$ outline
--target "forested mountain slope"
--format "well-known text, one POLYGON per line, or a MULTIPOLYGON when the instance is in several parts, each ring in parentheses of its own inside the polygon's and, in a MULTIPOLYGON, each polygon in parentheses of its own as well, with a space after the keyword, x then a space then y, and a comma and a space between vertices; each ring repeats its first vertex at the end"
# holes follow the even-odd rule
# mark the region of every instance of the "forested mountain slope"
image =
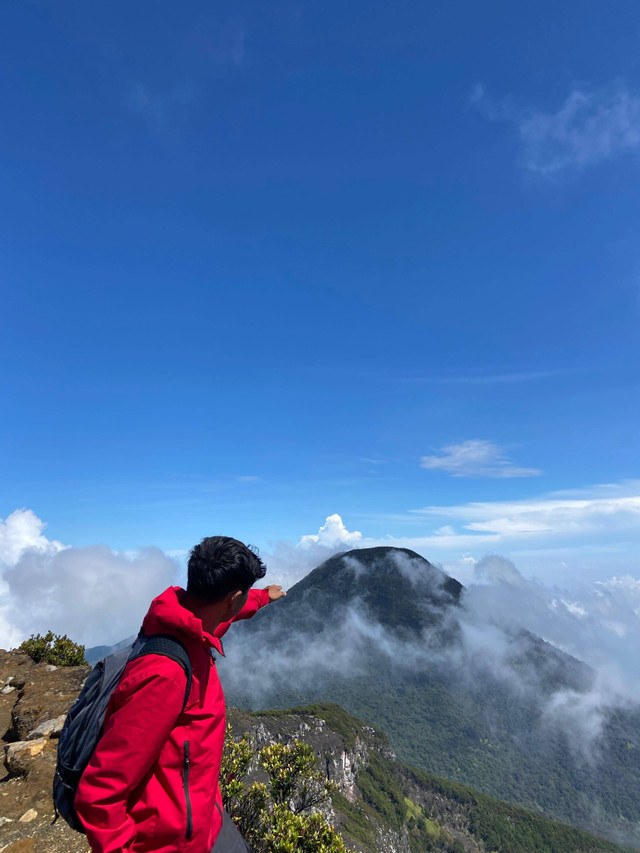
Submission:
MULTIPOLYGON (((470 789, 428 775, 396 762, 384 733, 333 705, 326 704, 289 710, 252 712, 229 709, 228 716, 237 737, 248 732, 256 747, 278 742, 290 745, 296 738, 312 746, 320 770, 338 787, 326 816, 343 833, 348 849, 360 853, 422 853, 426 851, 452 851, 462 853, 623 853, 624 848, 489 798, 470 789)), ((6 775, 0 781, 0 850, 7 853, 85 853, 88 849, 85 837, 71 830, 61 819, 54 823, 51 792, 58 735, 67 712, 89 670, 87 666, 57 668, 33 661, 25 653, 0 651, 0 723, 5 752, 6 775)))
POLYGON ((462 785, 454 784, 409 767, 395 760, 384 734, 334 705, 319 704, 304 708, 247 713, 232 709, 229 718, 237 735, 248 731, 259 745, 275 741, 291 742, 295 737, 312 745, 320 763, 340 789, 333 797, 333 810, 328 816, 343 835, 348 847, 361 853, 425 853, 429 851, 451 851, 455 853, 588 853, 629 850, 570 827, 543 818, 523 809, 490 798, 462 785))
POLYGON ((385 730, 398 757, 426 772, 471 786, 483 792, 625 843, 640 844, 640 712, 628 707, 606 712, 599 706, 593 674, 586 665, 528 633, 493 624, 466 609, 464 587, 413 552, 391 548, 359 549, 327 560, 290 590, 287 598, 229 632, 227 656, 219 665, 229 702, 252 708, 283 707, 317 701, 333 701, 385 730))

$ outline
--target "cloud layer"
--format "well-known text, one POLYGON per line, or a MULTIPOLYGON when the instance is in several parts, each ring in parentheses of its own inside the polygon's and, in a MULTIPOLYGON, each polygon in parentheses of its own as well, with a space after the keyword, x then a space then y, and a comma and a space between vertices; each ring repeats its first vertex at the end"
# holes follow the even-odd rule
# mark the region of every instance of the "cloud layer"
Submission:
POLYGON ((515 125, 521 144, 521 156, 523 167, 532 173, 548 176, 571 170, 582 170, 627 154, 640 152, 640 96, 619 83, 608 88, 590 89, 583 87, 574 88, 559 107, 550 111, 526 109, 516 105, 511 101, 497 102, 489 97, 482 86, 477 86, 472 95, 471 101, 484 115, 493 120, 510 122, 515 125))
POLYGON ((455 522, 464 533, 480 534, 493 537, 495 541, 528 537, 572 536, 600 532, 610 533, 626 529, 640 529, 640 483, 630 483, 615 492, 611 487, 609 495, 601 489, 581 497, 571 497, 561 493, 554 493, 530 500, 514 501, 475 502, 466 504, 449 506, 429 506, 412 511, 419 515, 455 522))
POLYGON ((350 531, 346 528, 340 515, 333 514, 326 517, 325 523, 320 527, 317 533, 303 535, 296 545, 282 541, 273 544, 263 555, 269 569, 269 577, 272 582, 280 583, 287 588, 300 580, 310 571, 334 554, 363 546, 365 541, 360 531, 350 531))
POLYGON ((559 585, 548 585, 524 578, 511 560, 499 555, 489 555, 475 563, 473 579, 468 585, 465 600, 467 609, 501 625, 517 625, 523 627, 568 653, 582 660, 609 677, 610 682, 618 682, 619 692, 626 692, 640 700, 640 661, 636 652, 640 641, 640 581, 628 575, 567 589, 559 585))
MULTIPOLYGON (((179 563, 172 555, 151 547, 132 553, 115 552, 103 544, 81 548, 70 547, 44 536, 45 523, 30 509, 18 509, 0 523, 0 647, 11 648, 33 633, 43 633, 50 629, 90 646, 115 643, 136 632, 152 598, 168 586, 177 582, 179 563)), ((356 547, 363 540, 360 532, 347 530, 338 514, 327 517, 317 533, 302 536, 297 545, 285 542, 276 543, 263 555, 269 567, 269 579, 289 587, 333 554, 356 547)))
POLYGON ((44 523, 29 509, 14 511, 0 526, 0 647, 13 648, 32 633, 43 633, 50 629, 57 633, 65 633, 75 641, 88 645, 113 644, 137 631, 152 598, 176 580, 177 563, 158 548, 146 548, 133 555, 115 552, 103 544, 82 548, 64 547, 61 543, 49 540, 43 535, 44 523))
POLYGON ((438 455, 424 456, 421 460, 421 467, 430 470, 442 470, 456 477, 516 478, 536 476, 542 473, 539 469, 517 467, 510 462, 504 450, 487 440, 474 439, 465 441, 459 444, 453 444, 442 447, 438 455))
MULTIPOLYGON (((269 667, 255 667, 255 637, 243 638, 241 630, 231 633, 226 646, 225 681, 231 692, 249 697, 254 707, 265 707, 280 690, 314 690, 332 676, 355 678, 366 672, 372 647, 396 668, 409 667, 413 673, 436 666, 473 689, 499 683, 538 708, 540 726, 557 728, 566 735, 578 761, 597 762, 603 731, 611 709, 632 707, 640 701, 640 671, 636 651, 640 635, 640 581, 622 577, 571 592, 525 579, 510 559, 494 554, 474 563, 474 580, 463 593, 462 608, 448 609, 445 624, 453 640, 443 648, 426 627, 423 636, 409 640, 377 623, 357 598, 338 613, 322 635, 299 633, 292 624, 285 632, 275 623, 273 641, 269 643, 269 667), (571 678, 585 677, 585 685, 556 687, 530 656, 531 639, 521 633, 523 628, 577 658, 587 661, 595 671, 591 680, 586 669, 577 667, 571 678)), ((425 578, 424 564, 398 554, 397 566, 416 588, 416 600, 420 600, 423 583, 433 583, 425 578)), ((357 554, 344 559, 345 570, 352 572, 356 585, 361 574, 375 570, 359 563, 357 554)))
MULTIPOLYGON (((302 536, 298 543, 277 542, 265 556, 271 581, 290 586, 333 554, 361 547, 388 545, 418 548, 433 560, 438 552, 431 543, 443 541, 458 549, 456 558, 445 568, 468 585, 468 612, 484 613, 484 618, 503 623, 509 618, 573 655, 629 684, 640 684, 640 668, 635 651, 640 644, 640 580, 628 571, 591 583, 568 588, 526 579, 508 558, 496 555, 482 556, 482 550, 499 550, 499 543, 567 535, 583 536, 604 529, 616 531, 640 528, 640 496, 637 482, 614 487, 605 486, 583 493, 549 495, 534 500, 425 507, 416 514, 430 521, 448 521, 430 536, 411 540, 365 538, 361 532, 348 530, 339 514, 329 515, 316 533, 302 536), (461 556, 468 541, 477 543, 476 556, 461 556)), ((151 599, 178 578, 179 563, 155 547, 131 554, 119 553, 101 544, 77 549, 45 537, 44 524, 30 509, 21 509, 0 522, 0 647, 12 647, 31 634, 51 629, 88 645, 115 643, 136 631, 151 599)))
POLYGON ((272 579, 281 580, 287 586, 298 581, 310 570, 335 553, 359 547, 393 546, 415 550, 432 561, 439 560, 464 582, 470 579, 469 569, 484 555, 498 551, 519 557, 540 576, 557 577, 558 573, 605 578, 616 572, 621 575, 634 571, 640 564, 634 556, 640 543, 640 481, 627 481, 617 484, 604 484, 570 492, 551 492, 524 500, 474 502, 450 505, 430 505, 410 510, 406 513, 375 517, 377 523, 385 519, 394 527, 403 522, 418 532, 405 535, 366 536, 358 531, 349 531, 338 514, 329 516, 317 533, 302 536, 297 545, 286 542, 275 543, 265 555, 272 579))

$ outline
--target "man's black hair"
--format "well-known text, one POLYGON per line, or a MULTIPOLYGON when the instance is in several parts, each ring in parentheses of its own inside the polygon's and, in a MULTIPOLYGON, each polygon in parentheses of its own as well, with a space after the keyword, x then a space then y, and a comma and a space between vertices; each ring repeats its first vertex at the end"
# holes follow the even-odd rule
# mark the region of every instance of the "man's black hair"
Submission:
POLYGON ((188 576, 187 591, 202 601, 213 602, 224 598, 228 593, 238 590, 247 591, 257 580, 265 575, 266 567, 254 549, 231 537, 216 536, 205 538, 191 550, 188 563, 188 576))

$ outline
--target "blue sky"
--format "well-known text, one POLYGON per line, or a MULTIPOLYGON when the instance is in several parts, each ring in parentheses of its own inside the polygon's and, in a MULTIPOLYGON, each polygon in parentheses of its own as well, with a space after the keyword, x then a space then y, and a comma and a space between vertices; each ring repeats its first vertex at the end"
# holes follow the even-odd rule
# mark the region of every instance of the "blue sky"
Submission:
POLYGON ((4 121, 0 144, 0 320, 2 411, 0 422, 0 543, 14 541, 6 519, 23 507, 47 524, 46 537, 79 548, 103 543, 117 553, 150 545, 177 554, 212 532, 233 535, 275 553, 278 543, 372 544, 381 541, 407 544, 464 576, 464 561, 498 551, 530 575, 602 577, 640 573, 640 473, 638 352, 640 311, 640 11, 634 2, 488 3, 357 2, 95 3, 7 0, 0 11, 0 107, 4 121))

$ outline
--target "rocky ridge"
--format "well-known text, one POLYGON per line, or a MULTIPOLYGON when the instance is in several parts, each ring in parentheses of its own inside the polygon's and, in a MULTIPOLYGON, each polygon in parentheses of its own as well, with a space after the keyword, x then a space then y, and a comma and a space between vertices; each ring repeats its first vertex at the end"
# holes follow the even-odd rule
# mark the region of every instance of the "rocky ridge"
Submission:
MULTIPOLYGON (((362 798, 357 776, 370 764, 372 753, 393 761, 395 757, 383 735, 361 721, 343 714, 342 709, 329 705, 318 705, 305 709, 301 708, 285 711, 249 713, 230 707, 227 716, 235 738, 247 733, 256 750, 278 741, 288 745, 299 739, 312 747, 327 778, 336 784, 342 797, 357 810, 362 798), (344 725, 347 718, 351 722, 344 725)), ((411 853, 406 829, 395 831, 386 827, 383 821, 376 821, 372 815, 368 815, 372 834, 376 839, 374 850, 383 853, 411 853)), ((348 821, 335 803, 324 810, 326 818, 344 835, 349 849, 363 853, 369 853, 373 849, 348 836, 348 821)), ((263 776, 257 766, 252 765, 247 776, 248 785, 255 780, 261 781, 263 776)))
POLYGON ((75 699, 88 672, 86 667, 57 668, 43 663, 35 663, 26 655, 16 651, 0 651, 0 731, 4 748, 5 777, 0 780, 0 852, 5 853, 85 853, 89 849, 84 837, 74 832, 61 820, 53 824, 54 811, 51 793, 58 736, 69 708, 75 699))
MULTIPOLYGON (((4 763, 6 774, 0 781, 0 853, 87 853, 89 848, 84 837, 70 829, 62 819, 54 823, 54 810, 51 795, 58 736, 69 708, 75 699, 89 671, 87 667, 59 667, 35 662, 22 652, 0 650, 0 730, 4 747, 4 763)), ((280 741, 286 743, 299 739, 311 744, 327 777, 337 784, 340 792, 349 803, 357 802, 360 795, 356 782, 358 774, 367 764, 372 750, 388 758, 394 757, 385 739, 372 728, 363 724, 360 732, 350 733, 348 738, 334 730, 322 716, 309 713, 281 713, 255 715, 229 708, 228 719, 238 737, 247 731, 256 749, 280 741)), ((379 850, 388 853, 410 853, 406 834, 389 832, 382 825, 374 830, 380 841, 379 850)), ((339 827, 340 815, 330 807, 326 816, 339 827)), ((254 767, 249 774, 247 782, 260 777, 260 771, 254 767)), ((352 850, 365 851, 356 841, 349 845, 352 850)))

